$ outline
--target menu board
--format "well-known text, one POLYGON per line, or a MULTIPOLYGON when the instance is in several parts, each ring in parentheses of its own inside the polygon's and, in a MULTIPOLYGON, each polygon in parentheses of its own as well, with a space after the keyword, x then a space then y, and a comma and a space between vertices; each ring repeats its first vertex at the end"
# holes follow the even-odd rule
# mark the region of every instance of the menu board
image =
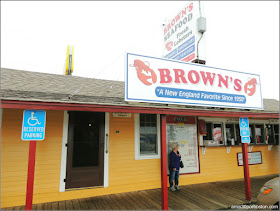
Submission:
MULTIPOLYGON (((249 165, 260 164, 262 164, 262 155, 260 151, 256 152, 248 152, 248 161, 249 165)), ((242 153, 237 153, 238 162, 238 166, 243 166, 243 157, 242 153)))
MULTIPOLYGON (((169 164, 169 155, 172 149, 171 150, 171 145, 174 141, 175 142, 179 144, 179 150, 178 150, 181 155, 181 160, 183 161, 184 167, 185 168, 180 168, 180 174, 189 173, 199 173, 199 165, 198 152, 197 133, 197 129, 196 124, 192 124, 174 123, 170 124, 168 123, 166 127, 167 131, 167 148, 168 166, 169 164)), ((168 172, 169 170, 169 165, 168 167, 168 172)))

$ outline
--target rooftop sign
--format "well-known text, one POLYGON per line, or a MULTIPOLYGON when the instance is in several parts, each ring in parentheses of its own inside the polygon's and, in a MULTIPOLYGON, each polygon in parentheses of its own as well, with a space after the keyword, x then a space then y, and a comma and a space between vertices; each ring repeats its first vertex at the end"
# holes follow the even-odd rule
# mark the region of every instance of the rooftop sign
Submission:
MULTIPOLYGON (((198 18, 202 15, 203 10, 203 6, 202 2, 196 1, 188 1, 187 5, 181 9, 179 13, 175 16, 165 25, 163 29, 164 39, 164 58, 184 61, 189 62, 197 59, 197 42, 201 37, 203 33, 198 32, 198 27, 197 22, 198 18)), ((205 61, 205 48, 204 37, 200 40, 199 49, 199 59, 205 61)))
POLYGON ((172 60, 151 57, 127 53, 126 57, 125 96, 126 101, 148 102, 152 103, 175 104, 199 106, 250 109, 263 110, 263 104, 261 92, 260 76, 256 74, 252 74, 195 64, 172 60))

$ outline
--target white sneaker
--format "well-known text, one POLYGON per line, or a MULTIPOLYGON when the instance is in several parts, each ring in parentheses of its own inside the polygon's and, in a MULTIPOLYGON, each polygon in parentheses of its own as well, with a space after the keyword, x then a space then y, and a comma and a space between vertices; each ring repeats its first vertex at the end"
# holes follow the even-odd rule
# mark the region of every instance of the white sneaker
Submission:
POLYGON ((180 190, 180 187, 177 185, 175 185, 176 190, 180 190))
POLYGON ((175 187, 173 186, 169 189, 171 189, 171 191, 176 191, 175 187))

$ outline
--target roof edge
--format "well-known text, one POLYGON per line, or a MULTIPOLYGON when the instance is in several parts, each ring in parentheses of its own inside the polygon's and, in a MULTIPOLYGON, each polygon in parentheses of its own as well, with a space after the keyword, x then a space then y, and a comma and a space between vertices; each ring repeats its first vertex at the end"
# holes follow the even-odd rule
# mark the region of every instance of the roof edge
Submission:
POLYGON ((147 107, 142 107, 138 105, 116 105, 110 104, 106 105, 102 104, 88 104, 68 103, 46 102, 24 101, 1 100, 1 108, 27 109, 52 110, 62 110, 85 111, 110 112, 136 113, 142 113, 165 114, 185 115, 196 116, 204 116, 227 117, 240 117, 263 118, 279 118, 279 113, 261 112, 232 111, 228 111, 220 110, 222 111, 212 110, 203 110, 173 108, 161 108, 155 107, 151 111, 151 107, 145 106, 147 107))

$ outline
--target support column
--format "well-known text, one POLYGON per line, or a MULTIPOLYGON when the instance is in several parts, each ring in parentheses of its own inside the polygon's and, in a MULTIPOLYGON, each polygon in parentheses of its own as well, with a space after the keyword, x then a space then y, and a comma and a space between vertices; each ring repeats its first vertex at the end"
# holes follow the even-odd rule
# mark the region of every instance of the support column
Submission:
POLYGON ((246 199, 247 201, 251 201, 251 188, 250 184, 249 167, 248 158, 247 143, 242 143, 242 150, 243 164, 244 176, 245 192, 246 199))
POLYGON ((166 151, 167 153, 166 138, 166 115, 161 115, 161 196, 162 210, 168 210, 168 194, 167 177, 167 156, 166 151))
POLYGON ((26 203, 25 210, 32 210, 33 199, 33 195, 34 177, 35 166, 36 148, 36 141, 30 141, 29 144, 29 156, 28 167, 27 184, 26 199, 26 203))

